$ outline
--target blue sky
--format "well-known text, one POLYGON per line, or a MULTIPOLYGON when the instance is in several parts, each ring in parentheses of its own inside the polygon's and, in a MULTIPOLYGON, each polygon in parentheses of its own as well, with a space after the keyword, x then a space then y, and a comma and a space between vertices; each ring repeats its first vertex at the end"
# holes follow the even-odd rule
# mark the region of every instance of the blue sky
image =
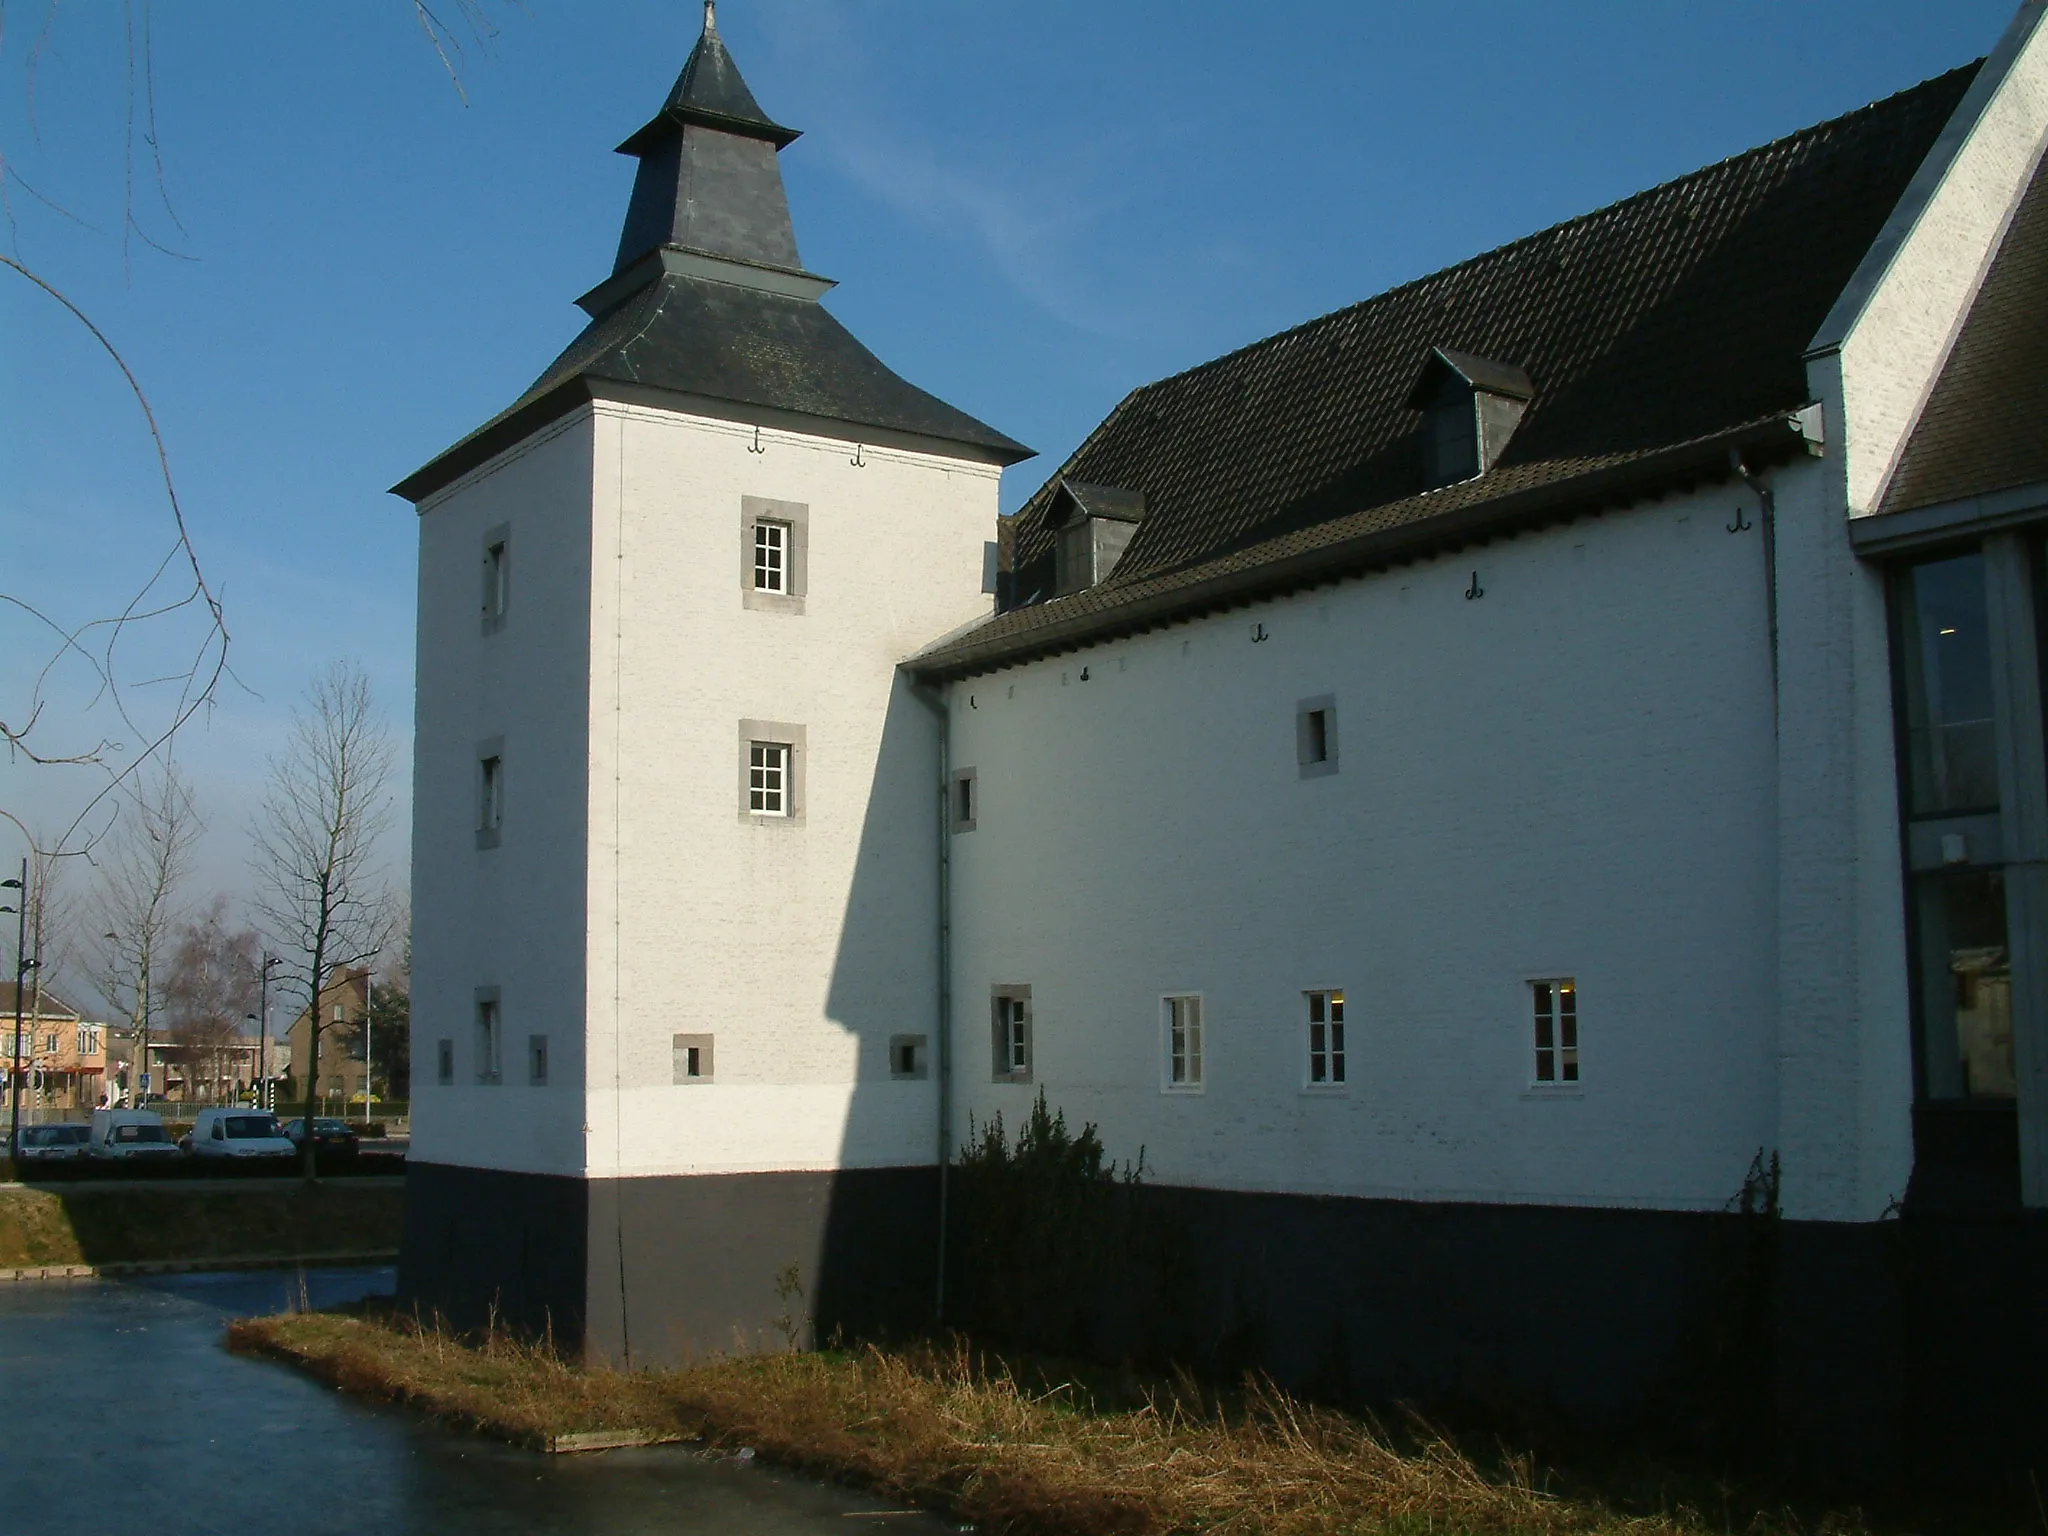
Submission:
MULTIPOLYGON (((782 159, 805 263, 840 282, 829 306, 899 373, 1041 450, 1005 478, 1004 506, 1014 508, 1129 388, 1952 68, 1989 50, 2012 14, 2012 0, 1466 4, 891 0, 725 0, 719 27, 763 107, 805 134, 782 159)), ((384 489, 515 397, 579 328, 573 298, 608 273, 633 164, 609 150, 657 109, 700 26, 692 0, 480 0, 496 34, 463 33, 459 91, 416 26, 410 0, 66 6, 10 3, 0 47, 0 153, 12 169, 0 249, 64 290, 118 345, 150 394, 203 568, 225 603, 233 674, 178 746, 209 821, 200 882, 240 895, 248 814, 288 709, 314 672, 339 655, 363 663, 402 743, 410 733, 415 518, 384 489), (148 137, 150 92, 129 85, 127 28, 147 16, 159 187, 148 137)), ((49 298, 0 270, 0 586, 73 623, 120 607, 169 547, 169 519, 139 412, 111 364, 49 298)), ((144 729, 200 633, 176 615, 129 631, 119 661, 144 729)), ((59 829, 85 800, 92 773, 0 762, 0 808, 59 829)), ((46 741, 131 740, 76 668, 59 668, 47 686, 46 741)), ((17 721, 48 646, 21 614, 0 612, 0 718, 17 721)), ((0 857, 14 858, 19 840, 0 823, 0 857)))

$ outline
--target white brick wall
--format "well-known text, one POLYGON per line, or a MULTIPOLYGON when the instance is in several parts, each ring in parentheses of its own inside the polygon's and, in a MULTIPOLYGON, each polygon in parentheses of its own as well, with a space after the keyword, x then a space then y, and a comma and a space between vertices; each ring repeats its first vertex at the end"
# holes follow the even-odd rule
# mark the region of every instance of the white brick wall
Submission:
POLYGON ((1724 531, 1746 493, 1730 487, 1628 511, 954 685, 953 762, 979 770, 979 826, 955 838, 959 1124, 1002 1110, 1012 1125, 1036 1089, 989 1082, 988 988, 1006 982, 1033 986, 1036 1080, 1071 1118, 1096 1121, 1115 1156, 1145 1154, 1154 1179, 1244 1190, 1713 1208, 1734 1194, 1755 1151, 1777 1144, 1777 789, 1760 534, 1724 531), (1585 1081, 1579 1095, 1532 1095, 1528 977, 1574 975, 1582 993, 1585 1081), (1303 989, 1335 985, 1350 995, 1351 1091, 1342 1097, 1303 1094, 1303 989), (1159 1091, 1159 994, 1203 991, 1210 1034, 1207 1092, 1180 1098, 1159 1091), (1337 696, 1341 771, 1328 779, 1298 777, 1293 714, 1299 698, 1337 696), (1484 598, 1464 598, 1476 567, 1484 598))

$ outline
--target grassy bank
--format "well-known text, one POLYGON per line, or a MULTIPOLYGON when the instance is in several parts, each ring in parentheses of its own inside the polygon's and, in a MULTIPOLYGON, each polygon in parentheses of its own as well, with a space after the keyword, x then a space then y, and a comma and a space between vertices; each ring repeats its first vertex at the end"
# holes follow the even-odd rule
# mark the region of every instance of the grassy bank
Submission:
MULTIPOLYGON (((530 1445, 593 1431, 635 1431, 742 1447, 781 1464, 871 1488, 1002 1531, 1057 1536, 1197 1532, 1314 1536, 1338 1533, 1582 1533, 1685 1536, 1730 1529, 1756 1534, 1803 1529, 1789 1519, 1742 1516, 1712 1523, 1682 1508, 1633 1515, 1590 1498, 1557 1495, 1527 1458, 1503 1457, 1484 1467, 1424 1428, 1400 1434, 1257 1387, 1222 1397, 1179 1383, 1120 1393, 1116 1403, 1069 1381, 1022 1382, 1000 1364, 959 1349, 788 1354, 715 1361, 675 1371, 625 1373, 571 1366, 545 1351, 501 1337, 464 1342, 388 1309, 250 1319, 231 1326, 231 1348, 291 1360, 347 1391, 416 1407, 446 1421, 530 1445)), ((1852 1532, 1860 1521, 1831 1519, 1817 1529, 1852 1532)))
POLYGON ((404 1206, 402 1180, 327 1181, 315 1186, 196 1187, 169 1181, 138 1187, 67 1186, 0 1189, 0 1269, 61 1265, 191 1261, 269 1257, 285 1259, 396 1251, 404 1206))

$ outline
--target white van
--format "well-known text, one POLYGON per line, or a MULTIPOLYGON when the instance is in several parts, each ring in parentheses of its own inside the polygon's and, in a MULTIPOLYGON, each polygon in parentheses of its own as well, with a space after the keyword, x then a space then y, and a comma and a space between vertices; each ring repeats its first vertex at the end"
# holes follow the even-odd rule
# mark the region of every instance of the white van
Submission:
POLYGON ((88 1153, 91 1158, 140 1161, 165 1161, 178 1159, 179 1151, 169 1136, 160 1115, 153 1111, 125 1109, 97 1109, 93 1112, 88 1153))
POLYGON ((224 1107, 201 1109, 183 1146, 196 1158, 269 1159, 287 1163, 297 1155, 297 1147, 285 1136, 275 1114, 263 1111, 224 1107))

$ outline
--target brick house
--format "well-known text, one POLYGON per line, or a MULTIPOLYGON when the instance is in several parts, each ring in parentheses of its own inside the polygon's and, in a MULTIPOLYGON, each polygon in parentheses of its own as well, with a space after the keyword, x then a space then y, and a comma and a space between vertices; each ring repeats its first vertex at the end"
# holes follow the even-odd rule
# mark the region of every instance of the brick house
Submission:
MULTIPOLYGON (((89 1019, 46 988, 31 984, 22 992, 22 1102, 26 1109, 89 1110, 100 1102, 108 1080, 108 1028, 89 1019)), ((0 981, 0 1059, 11 1063, 16 992, 14 984, 0 981)))
MULTIPOLYGON (((372 974, 367 967, 335 967, 322 989, 319 1001, 322 1025, 319 1045, 320 1057, 316 1088, 324 1113, 339 1113, 361 1100, 366 1072, 364 1031, 372 974)), ((292 1080, 294 1099, 279 1101, 280 1113, 294 1113, 307 1080, 309 1026, 306 1010, 301 1010, 285 1033, 283 1054, 292 1080)), ((273 1059, 272 1072, 287 1071, 283 1061, 273 1059)))

